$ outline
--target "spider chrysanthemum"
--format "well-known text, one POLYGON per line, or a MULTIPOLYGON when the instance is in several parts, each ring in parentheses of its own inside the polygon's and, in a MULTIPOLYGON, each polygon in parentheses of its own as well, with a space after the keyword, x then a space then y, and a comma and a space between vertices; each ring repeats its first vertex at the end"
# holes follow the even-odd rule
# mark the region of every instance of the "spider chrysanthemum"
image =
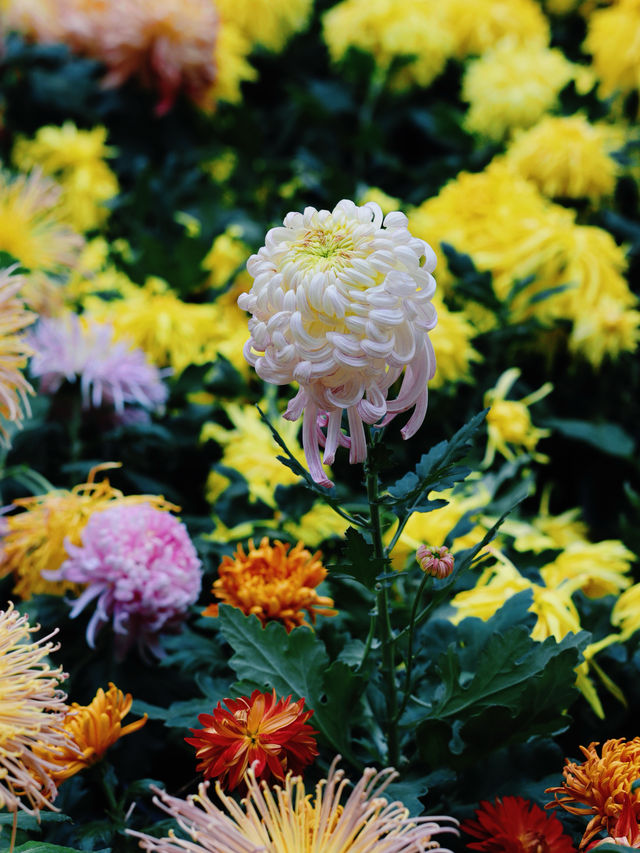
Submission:
MULTIPOLYGON (((247 615, 255 614, 264 625, 269 621, 276 620, 282 623, 288 631, 300 625, 307 625, 306 616, 315 624, 317 615, 335 615, 332 598, 318 595, 315 588, 327 577, 327 571, 320 559, 320 551, 312 555, 300 541, 291 550, 289 544, 276 540, 272 545, 267 537, 263 537, 258 546, 250 539, 247 553, 240 544, 232 557, 225 555, 218 571, 218 579, 214 582, 212 591, 219 601, 239 608, 247 615)), ((211 604, 202 614, 214 617, 218 615, 218 604, 211 604)))
POLYGON ((248 795, 241 805, 225 795, 218 784, 215 789, 222 802, 222 809, 213 803, 207 793, 206 783, 200 786, 198 794, 184 801, 157 790, 155 801, 162 809, 176 819, 181 829, 192 840, 183 840, 174 834, 159 839, 133 832, 143 849, 157 853, 180 853, 186 849, 195 853, 259 853, 264 850, 271 853, 418 853, 425 851, 440 853, 443 849, 433 837, 445 832, 456 833, 454 819, 447 817, 411 817, 401 802, 390 802, 381 794, 396 775, 391 768, 378 772, 369 767, 347 795, 349 783, 333 761, 328 777, 317 784, 313 801, 300 778, 288 775, 283 787, 276 786, 272 792, 263 782, 260 786, 251 771, 247 774, 248 795))
POLYGON ((40 748, 40 752, 53 766, 51 773, 52 779, 58 784, 100 760, 108 749, 122 737, 138 730, 144 726, 147 720, 146 715, 122 727, 122 721, 129 712, 133 701, 130 693, 125 695, 111 682, 107 691, 99 688, 93 700, 86 707, 74 702, 70 705, 62 725, 69 738, 69 744, 64 748, 55 750, 40 748))
POLYGON ((37 816, 41 808, 49 808, 57 792, 52 775, 52 765, 38 753, 38 748, 43 744, 52 750, 64 749, 67 741, 62 722, 66 712, 65 695, 58 687, 65 676, 60 667, 52 669, 45 658, 59 647, 50 641, 52 634, 33 642, 30 635, 39 628, 30 626, 26 615, 20 615, 10 602, 8 608, 0 613, 0 808, 16 812, 19 808, 37 816))
POLYGON ((624 808, 631 809, 637 821, 640 817, 640 791, 631 787, 640 776, 640 736, 628 741, 623 738, 609 740, 604 743, 600 755, 597 750, 598 742, 591 743, 588 748, 580 747, 585 759, 581 764, 567 759, 563 770, 564 782, 559 786, 550 788, 545 792, 554 794, 554 799, 547 807, 558 805, 572 814, 591 817, 580 844, 582 850, 602 829, 611 834, 624 808))
POLYGON ((331 485, 321 466, 319 445, 324 445, 324 463, 332 464, 339 443, 350 446, 350 463, 363 462, 367 453, 364 424, 387 424, 397 413, 414 409, 402 432, 404 439, 413 435, 421 425, 427 409, 427 383, 435 372, 435 357, 428 334, 438 320, 433 306, 435 255, 425 241, 413 237, 408 230, 406 215, 396 211, 383 218, 380 208, 372 202, 362 207, 344 199, 331 211, 307 207, 303 213, 288 213, 282 226, 269 230, 263 247, 249 259, 247 267, 254 280, 250 293, 240 295, 238 305, 252 314, 248 324, 251 336, 244 353, 261 378, 275 384, 299 383, 299 392, 290 402, 284 417, 294 421, 303 414, 303 445, 312 478, 326 487, 331 485), (397 398, 386 399, 391 387, 404 374, 397 398), (346 410, 350 436, 341 433, 342 413, 346 410))
POLYGON ((205 779, 217 779, 222 786, 232 790, 237 787, 250 766, 256 778, 268 781, 273 778, 284 781, 288 771, 300 775, 318 754, 315 738, 316 731, 307 723, 314 711, 304 709, 305 699, 291 702, 291 696, 277 699, 275 689, 272 693, 255 690, 250 697, 223 700, 227 708, 218 703, 211 714, 202 714, 198 717, 203 729, 191 729, 194 737, 184 739, 196 748, 197 770, 203 772, 205 779))
POLYGON ((17 295, 23 284, 22 276, 12 274, 13 268, 0 270, 0 442, 7 440, 7 433, 2 423, 3 419, 19 424, 25 411, 29 413, 27 394, 33 393, 33 389, 23 375, 23 370, 32 351, 21 332, 35 320, 35 315, 25 310, 22 302, 17 295))

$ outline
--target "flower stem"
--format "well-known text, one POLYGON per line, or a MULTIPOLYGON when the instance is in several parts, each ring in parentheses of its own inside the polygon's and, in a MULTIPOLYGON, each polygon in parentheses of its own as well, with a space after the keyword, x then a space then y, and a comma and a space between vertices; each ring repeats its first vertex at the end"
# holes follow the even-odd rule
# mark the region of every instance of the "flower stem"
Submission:
POLYGON ((9 853, 13 853, 15 845, 17 830, 17 807, 13 813, 12 829, 9 847, 9 853))
POLYGON ((408 624, 409 635, 408 639, 406 671, 404 693, 400 706, 397 712, 396 724, 398 723, 407 705, 411 692, 411 680, 413 665, 413 647, 414 633, 416 625, 416 618, 418 606, 426 586, 431 579, 428 574, 424 574, 414 598, 409 625, 408 624))
MULTIPOLYGON (((379 631, 382 648, 382 657, 383 675, 386 683, 387 731, 388 763, 394 767, 399 761, 399 748, 397 730, 397 688, 395 670, 395 650, 389 608, 388 583, 384 580, 377 584, 377 607, 379 631)), ((365 466, 367 491, 370 513, 370 527, 375 558, 383 562, 386 571, 388 567, 388 559, 385 554, 382 538, 378 484, 378 475, 371 452, 373 441, 369 430, 367 438, 369 452, 365 466)))

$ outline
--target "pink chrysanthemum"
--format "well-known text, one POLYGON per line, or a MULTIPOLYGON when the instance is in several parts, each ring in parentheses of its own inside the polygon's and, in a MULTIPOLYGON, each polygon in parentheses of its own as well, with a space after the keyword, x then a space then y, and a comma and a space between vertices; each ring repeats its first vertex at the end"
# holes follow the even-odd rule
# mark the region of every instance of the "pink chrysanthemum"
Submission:
POLYGON ((157 410, 165 403, 168 393, 159 370, 147 360, 146 354, 140 349, 131 349, 126 341, 114 340, 113 326, 90 321, 85 326, 76 314, 69 314, 63 317, 42 318, 29 337, 29 343, 34 351, 29 370, 32 376, 40 378, 40 392, 54 394, 65 381, 74 383, 79 376, 84 408, 95 408, 111 404, 119 414, 124 413, 126 405, 136 405, 149 410, 157 410))
POLYGON ((115 632, 117 653, 122 657, 136 640, 141 650, 148 649, 158 656, 162 654, 158 641, 159 633, 179 630, 189 608, 197 599, 201 585, 201 563, 184 525, 174 517, 147 504, 130 506, 115 506, 92 515, 82 533, 82 546, 76 546, 66 540, 65 547, 70 556, 57 571, 45 573, 49 580, 65 580, 89 585, 74 603, 70 614, 73 619, 92 601, 97 599, 96 609, 87 626, 87 641, 93 648, 97 632, 111 620, 115 632))
POLYGON ((409 234, 406 215, 396 211, 385 216, 375 202, 360 207, 344 199, 331 211, 307 207, 303 213, 288 213, 283 226, 269 230, 264 245, 246 264, 255 281, 249 293, 240 295, 238 304, 253 315, 249 321, 250 339, 245 347, 245 356, 262 379, 277 384, 299 383, 300 391, 290 402, 285 417, 294 421, 303 414, 303 444, 312 478, 323 486, 331 486, 320 462, 319 445, 324 445, 324 463, 332 464, 339 444, 350 446, 350 463, 365 461, 367 451, 363 423, 384 425, 399 413, 413 408, 413 413, 401 433, 407 439, 421 426, 427 410, 427 382, 435 373, 435 357, 428 333, 438 322, 433 304, 435 255, 427 243, 409 234), (397 399, 387 401, 388 390, 405 373, 397 399), (342 412, 347 411, 350 437, 341 433, 342 412))

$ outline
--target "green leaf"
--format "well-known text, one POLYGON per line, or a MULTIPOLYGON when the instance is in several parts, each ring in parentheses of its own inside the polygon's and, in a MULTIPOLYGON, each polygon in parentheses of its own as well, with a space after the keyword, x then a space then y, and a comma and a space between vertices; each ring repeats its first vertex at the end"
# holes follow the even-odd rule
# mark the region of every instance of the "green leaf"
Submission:
POLYGON ((427 657, 427 678, 418 681, 421 690, 420 698, 431 703, 430 711, 420 719, 413 717, 412 724, 418 723, 418 739, 420 754, 433 766, 459 766, 480 760, 484 755, 509 743, 523 741, 534 735, 555 734, 567 728, 570 719, 565 712, 577 695, 574 672, 589 637, 588 633, 569 634, 559 644, 551 637, 540 643, 531 639, 530 632, 536 617, 528 609, 532 599, 530 590, 514 595, 489 621, 467 617, 455 628, 449 623, 434 621, 420 634, 422 657, 427 657))
POLYGON ((374 546, 365 535, 354 528, 350 527, 346 530, 344 541, 341 545, 341 553, 340 560, 332 570, 332 574, 349 576, 369 589, 373 589, 377 576, 385 569, 385 560, 375 557, 374 546))
POLYGON ((585 442, 608 454, 625 458, 630 458, 634 451, 635 443, 632 437, 617 424, 607 422, 596 424, 581 420, 549 418, 544 422, 544 426, 553 429, 567 437, 585 442))
POLYGON ((241 682, 233 687, 244 694, 256 689, 275 689, 278 696, 283 697, 290 695, 295 699, 304 698, 306 706, 314 711, 311 723, 332 746, 350 760, 351 748, 345 709, 349 709, 349 721, 357 719, 354 709, 364 688, 364 679, 352 671, 347 664, 337 661, 330 665, 326 648, 315 632, 305 627, 294 628, 289 634, 281 623, 270 622, 263 628, 256 616, 245 616, 240 609, 221 604, 219 611, 220 630, 234 651, 230 664, 241 682))
POLYGON ((470 472, 469 468, 457 464, 468 452, 475 435, 484 421, 488 408, 473 417, 447 441, 443 441, 432 447, 428 453, 423 455, 417 464, 414 472, 407 473, 388 489, 389 495, 382 498, 382 502, 388 504, 399 517, 403 517, 416 510, 428 511, 443 505, 440 501, 429 502, 425 500, 430 491, 442 491, 465 479, 470 472))
MULTIPOLYGON (((74 848, 52 844, 50 842, 31 841, 14 848, 14 853, 83 853, 78 848, 74 848)), ((95 853, 110 853, 111 847, 95 851, 95 853)))

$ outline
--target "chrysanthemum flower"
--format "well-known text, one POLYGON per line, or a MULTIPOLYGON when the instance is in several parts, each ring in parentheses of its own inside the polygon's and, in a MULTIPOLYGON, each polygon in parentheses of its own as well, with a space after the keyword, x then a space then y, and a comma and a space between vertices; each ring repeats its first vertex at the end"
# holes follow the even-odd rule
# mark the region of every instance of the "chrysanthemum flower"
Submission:
POLYGON ((613 827, 609 836, 596 842, 593 842, 589 849, 600 844, 612 844, 623 847, 640 848, 640 824, 637 816, 634 810, 633 799, 631 795, 626 795, 623 800, 622 810, 618 819, 613 827))
POLYGON ((431 300, 435 290, 435 254, 424 241, 413 238, 407 228, 407 217, 398 211, 383 217, 377 205, 356 206, 352 201, 340 201, 331 212, 308 207, 303 213, 288 213, 283 226, 269 230, 264 247, 246 265, 254 280, 250 293, 239 296, 238 305, 253 314, 248 323, 251 335, 244 354, 262 379, 277 384, 299 383, 300 391, 290 403, 284 418, 296 421, 303 413, 303 446, 312 477, 322 485, 331 486, 320 463, 319 444, 325 445, 324 462, 331 465, 339 443, 350 442, 350 463, 363 462, 367 451, 363 424, 386 424, 399 412, 415 409, 401 433, 407 439, 422 425, 427 405, 427 383, 435 372, 435 359, 428 333, 438 321, 431 300), (387 401, 389 388, 405 373, 397 399, 387 401), (347 409, 350 439, 341 433, 342 413, 347 409), (326 418, 326 436, 318 425, 318 418, 326 418))
POLYGON ((554 799, 546 808, 558 805, 573 815, 592 815, 579 846, 582 850, 603 829, 610 835, 628 801, 636 820, 640 819, 640 790, 632 791, 632 785, 640 776, 640 736, 628 741, 623 738, 607 740, 602 747, 600 756, 597 751, 598 742, 591 743, 588 748, 580 747, 585 759, 581 764, 565 759, 564 778, 562 785, 547 789, 546 793, 554 793, 554 799))
POLYGON ((98 408, 112 405, 117 413, 122 414, 127 406, 136 405, 149 410, 159 410, 164 404, 168 395, 168 390, 157 368, 149 363, 143 350, 130 348, 129 342, 114 340, 114 329, 109 325, 90 321, 86 323, 72 312, 60 317, 41 319, 28 338, 34 352, 29 368, 30 374, 40 379, 39 388, 42 393, 55 394, 65 381, 72 383, 79 379, 84 408, 98 408))
POLYGON ((621 631, 621 640, 626 640, 638 630, 640 630, 640 583, 636 583, 621 593, 618 598, 613 608, 611 615, 611 623, 621 631))
POLYGON ((581 588, 584 594, 591 598, 595 598, 610 595, 617 595, 632 584, 631 579, 627 575, 636 556, 618 540, 607 540, 596 543, 586 542, 572 542, 556 558, 552 563, 548 563, 540 569, 540 574, 548 587, 557 587, 565 580, 578 578, 582 580, 581 588))
POLYGON ((65 581, 52 581, 43 578, 43 571, 56 571, 68 557, 67 544, 80 545, 82 532, 92 514, 115 504, 130 507, 143 502, 163 511, 179 509, 158 496, 148 495, 125 495, 110 485, 108 478, 95 483, 95 476, 99 471, 118 466, 111 462, 92 468, 85 483, 77 485, 70 491, 58 489, 44 494, 14 500, 10 507, 21 511, 4 517, 4 528, 0 542, 0 576, 4 577, 13 572, 16 583, 14 593, 25 599, 40 593, 61 595, 70 590, 79 591, 78 585, 65 581))
MULTIPOLYGON (((219 328, 219 310, 214 303, 186 303, 159 278, 149 278, 143 287, 128 287, 123 299, 107 301, 96 298, 85 299, 84 306, 91 317, 113 327, 116 339, 130 341, 146 353, 150 361, 159 367, 170 367, 178 374, 191 364, 201 364, 215 360, 224 329, 219 328)), ((243 319, 238 311, 237 327, 243 319)))
POLYGON ((38 754, 37 746, 44 745, 52 751, 66 748, 67 740, 63 727, 63 720, 66 712, 65 695, 58 687, 66 676, 60 667, 52 669, 45 658, 59 647, 50 641, 52 634, 33 642, 30 635, 39 628, 28 625, 27 616, 20 616, 10 602, 8 608, 0 613, 0 807, 13 811, 20 809, 35 815, 43 808, 52 808, 51 803, 57 792, 52 775, 53 765, 38 754))
POLYGON ((582 354, 594 367, 599 368, 607 358, 616 359, 622 352, 635 353, 640 343, 640 311, 636 310, 637 302, 630 304, 625 294, 622 298, 605 295, 594 304, 590 305, 575 303, 577 309, 569 341, 571 351, 582 354))
MULTIPOLYGON (((265 536, 257 548, 250 539, 247 554, 240 544, 232 557, 225 555, 218 570, 219 578, 214 582, 212 592, 222 602, 239 608, 247 615, 255 614, 264 626, 268 621, 279 620, 289 632, 295 627, 308 624, 305 620, 305 613, 314 625, 318 615, 335 616, 332 598, 319 596, 315 588, 327 577, 327 571, 321 561, 320 551, 312 555, 300 541, 290 550, 290 545, 276 540, 272 545, 265 536)), ((216 617, 218 613, 218 604, 210 604, 202 615, 216 617)))
POLYGON ((547 197, 586 198, 596 201, 613 192, 619 166, 609 154, 622 144, 621 134, 616 134, 610 126, 590 123, 583 115, 568 116, 547 116, 529 130, 522 132, 509 147, 505 159, 522 176, 535 183, 547 197))
MULTIPOLYGON (((268 427, 261 418, 255 406, 228 403, 223 406, 224 411, 231 422, 231 429, 226 429, 223 425, 210 422, 204 423, 200 437, 201 442, 214 440, 222 450, 221 465, 237 470, 246 479, 251 503, 259 500, 272 507, 276 508, 275 489, 277 485, 289 486, 299 482, 299 477, 276 458, 281 451, 268 427)), ((299 424, 286 422, 282 425, 281 434, 293 456, 303 465, 305 456, 298 439, 299 424)), ((207 497, 213 504, 225 488, 226 484, 212 479, 207 497)))
POLYGON ((536 461, 543 462, 549 461, 547 457, 535 450, 538 441, 549 435, 551 431, 533 427, 528 407, 546 396, 552 391, 553 385, 547 382, 541 388, 518 401, 507 400, 506 396, 521 374, 519 368, 511 368, 503 373, 495 387, 485 394, 484 404, 490 407, 487 415, 488 443, 483 465, 488 466, 493 462, 496 452, 501 453, 508 461, 516 458, 517 453, 528 452, 536 461))
MULTIPOLYGON (((546 46, 549 40, 549 22, 537 3, 532 0, 447 0, 447 4, 442 4, 446 23, 453 36, 455 45, 455 55, 459 60, 469 56, 482 54, 506 37, 520 44, 546 46)), ((426 8, 441 4, 424 3, 426 8)))
POLYGON ((106 159, 113 155, 113 150, 106 146, 106 130, 103 126, 88 130, 79 130, 73 122, 65 122, 61 127, 51 126, 40 127, 33 139, 18 138, 12 152, 12 160, 21 171, 26 172, 38 166, 46 174, 56 179, 63 189, 62 208, 72 226, 82 232, 99 227, 108 218, 109 210, 104 203, 115 196, 119 190, 117 178, 106 164, 106 159))
POLYGON ((587 542, 588 530, 587 526, 580 518, 581 510, 577 508, 570 509, 558 515, 551 514, 549 508, 550 488, 545 488, 542 495, 538 514, 529 523, 507 518, 501 527, 502 532, 514 537, 513 547, 519 552, 532 551, 536 554, 548 549, 555 550, 564 549, 572 543, 587 542))
POLYGON ((147 715, 122 727, 122 721, 131 709, 132 701, 131 693, 125 695, 111 682, 107 693, 100 687, 93 700, 86 707, 74 702, 69 707, 63 722, 63 727, 69 738, 69 743, 66 747, 55 750, 47 748, 46 743, 38 752, 52 765, 51 776, 57 785, 100 760, 108 749, 122 737, 138 730, 143 727, 147 720, 147 715))
POLYGON ((22 175, 12 177, 0 170, 0 250, 9 253, 28 269, 54 272, 72 265, 83 243, 82 238, 67 226, 61 204, 61 189, 49 179, 44 177, 36 170, 28 176, 22 175))
POLYGON ((343 537, 349 524, 343 517, 339 515, 327 504, 319 500, 313 505, 309 511, 302 515, 298 521, 290 520, 280 524, 283 528, 292 538, 302 540, 308 547, 316 547, 327 538, 334 537, 343 537))
POLYGON ((405 0, 401 5, 392 0, 344 0, 331 8, 323 17, 323 35, 333 62, 340 62, 352 47, 371 54, 380 69, 387 72, 398 58, 406 58, 409 62, 392 76, 392 84, 396 87, 406 88, 410 85, 428 86, 444 69, 447 60, 454 52, 455 40, 444 19, 442 4, 426 3, 422 0, 405 0))
POLYGON ((122 657, 135 641, 142 652, 148 649, 157 655, 163 654, 158 641, 160 633, 180 630, 190 606, 197 600, 201 584, 201 563, 184 525, 173 516, 141 502, 133 506, 118 504, 93 514, 81 533, 82 544, 77 546, 67 541, 65 545, 69 556, 56 572, 47 572, 45 576, 53 580, 65 580, 88 586, 73 604, 70 615, 73 619, 90 603, 97 599, 96 608, 89 622, 86 634, 89 645, 94 648, 96 633, 111 620, 115 636, 117 653, 122 657))
POLYGON ((184 740, 196 748, 196 756, 200 762, 196 769, 202 772, 206 779, 217 779, 221 787, 233 790, 239 785, 248 769, 252 769, 256 779, 269 781, 273 778, 283 781, 289 771, 299 776, 318 754, 314 731, 307 721, 313 714, 312 710, 304 711, 304 698, 291 703, 291 697, 277 699, 275 689, 272 693, 255 690, 250 696, 237 699, 224 699, 227 710, 219 702, 212 714, 200 714, 198 719, 203 729, 191 729, 194 736, 184 740))
POLYGON ((496 140, 502 140, 514 128, 529 128, 556 105, 559 93, 569 82, 575 74, 574 68, 560 50, 535 43, 523 44, 511 39, 505 39, 480 58, 469 63, 463 79, 462 98, 470 104, 464 123, 468 130, 496 140))
POLYGON ((280 52, 289 38, 306 27, 313 4, 312 0, 214 0, 224 26, 229 22, 235 27, 254 45, 258 44, 270 50, 280 52))
POLYGON ((496 799, 494 803, 483 801, 476 811, 476 820, 466 820, 461 825, 461 830, 477 840, 467 844, 467 848, 485 853, 576 853, 572 839, 566 834, 560 821, 556 816, 547 814, 536 804, 521 797, 506 796, 496 799))
POLYGON ((390 768, 377 773, 372 767, 366 769, 343 803, 348 784, 342 771, 336 769, 337 760, 332 764, 328 777, 317 784, 313 803, 301 779, 288 774, 283 787, 276 785, 273 792, 263 782, 260 786, 251 771, 247 775, 248 795, 241 806, 216 786, 223 808, 216 806, 207 795, 207 783, 202 784, 197 795, 182 801, 156 789, 156 804, 177 820, 181 828, 191 840, 182 840, 174 835, 160 839, 129 831, 140 840, 141 848, 158 853, 179 853, 187 849, 195 853, 230 853, 241 850, 253 853, 266 849, 272 853, 374 853, 417 853, 422 850, 440 853, 444 850, 433 837, 446 832, 457 834, 454 819, 447 817, 411 817, 401 802, 388 802, 383 795, 385 789, 397 774, 390 768))
POLYGON ((618 93, 625 94, 640 89, 640 55, 638 49, 638 40, 640 36, 640 0, 619 0, 614 5, 593 12, 589 17, 587 37, 583 46, 586 52, 592 54, 594 68, 600 80, 599 93, 605 98, 618 93))
POLYGON ((27 395, 33 393, 33 389, 22 373, 32 352, 21 332, 34 321, 35 316, 24 309, 24 305, 17 295, 23 285, 24 280, 22 276, 12 274, 15 268, 0 269, 0 442, 5 442, 8 437, 7 432, 2 423, 3 419, 19 424, 23 416, 23 410, 29 414, 30 410, 27 395))

